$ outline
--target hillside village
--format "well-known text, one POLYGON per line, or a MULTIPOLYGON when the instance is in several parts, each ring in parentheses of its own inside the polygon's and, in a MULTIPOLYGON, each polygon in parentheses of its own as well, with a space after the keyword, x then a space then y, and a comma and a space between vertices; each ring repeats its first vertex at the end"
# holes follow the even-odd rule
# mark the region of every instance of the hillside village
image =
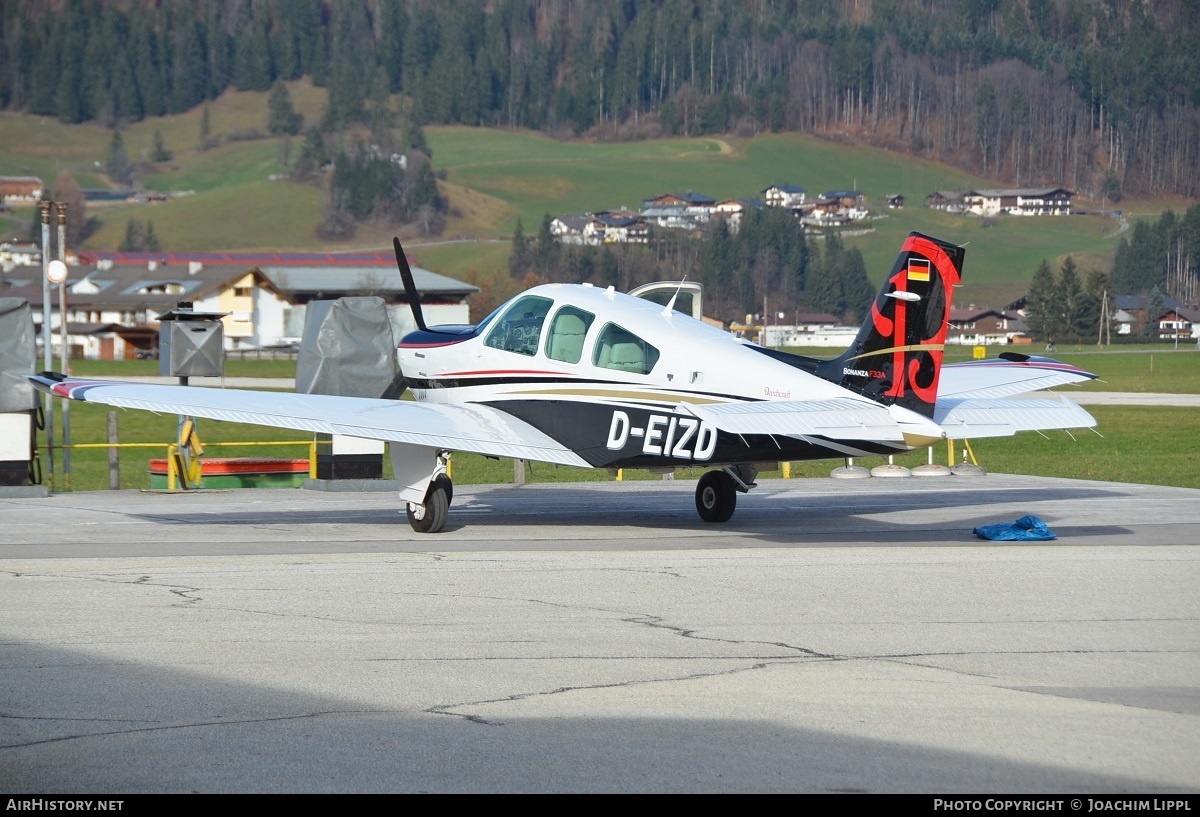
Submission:
MULTIPOLYGON (((701 231, 715 219, 724 219, 731 233, 736 233, 743 213, 749 208, 776 207, 787 209, 812 235, 829 228, 840 228, 868 220, 871 216, 866 195, 856 190, 832 190, 808 199, 806 188, 792 184, 776 184, 763 189, 756 199, 718 199, 692 191, 660 194, 643 200, 641 210, 602 210, 576 215, 560 215, 551 222, 551 233, 562 243, 595 246, 607 243, 647 244, 652 228, 692 231, 701 231)), ((927 207, 955 213, 987 217, 1002 215, 1025 216, 1070 215, 1073 192, 1062 187, 1015 189, 985 189, 961 191, 934 191, 925 198, 927 207)), ((905 196, 897 193, 885 196, 886 207, 893 210, 904 208, 905 196)))

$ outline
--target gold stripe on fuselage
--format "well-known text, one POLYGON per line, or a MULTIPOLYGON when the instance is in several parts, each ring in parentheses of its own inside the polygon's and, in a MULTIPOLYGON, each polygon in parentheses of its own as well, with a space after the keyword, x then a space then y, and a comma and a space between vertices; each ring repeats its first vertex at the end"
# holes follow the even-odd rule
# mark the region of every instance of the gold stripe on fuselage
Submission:
POLYGON ((944 351, 944 344, 918 344, 916 345, 911 345, 892 347, 862 354, 846 359, 849 361, 857 360, 868 357, 890 354, 897 352, 924 351, 944 351))
POLYGON ((526 395, 581 397, 596 397, 629 400, 649 401, 673 404, 682 402, 696 404, 728 403, 732 400, 722 398, 703 396, 692 393, 670 393, 647 391, 633 391, 586 388, 547 388, 545 389, 526 389, 503 392, 503 396, 526 395))

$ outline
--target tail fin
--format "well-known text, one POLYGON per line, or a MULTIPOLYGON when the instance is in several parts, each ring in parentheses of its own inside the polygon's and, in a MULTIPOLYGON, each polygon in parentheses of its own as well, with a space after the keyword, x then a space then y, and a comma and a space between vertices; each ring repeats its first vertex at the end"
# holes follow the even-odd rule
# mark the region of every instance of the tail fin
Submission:
POLYGON ((964 248, 914 232, 906 238, 895 264, 854 342, 841 357, 818 364, 816 372, 819 376, 886 405, 896 404, 928 417, 933 415, 954 287, 960 283, 964 248))

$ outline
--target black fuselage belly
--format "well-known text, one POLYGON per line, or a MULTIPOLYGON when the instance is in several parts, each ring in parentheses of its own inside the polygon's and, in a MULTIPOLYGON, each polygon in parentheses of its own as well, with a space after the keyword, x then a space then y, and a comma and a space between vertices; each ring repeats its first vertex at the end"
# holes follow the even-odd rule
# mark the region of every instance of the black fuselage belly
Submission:
POLYGON ((722 431, 692 415, 660 407, 647 407, 628 404, 617 405, 563 400, 499 400, 487 404, 523 420, 572 450, 594 467, 613 468, 633 468, 702 466, 737 463, 816 460, 858 455, 894 453, 896 449, 873 441, 824 441, 821 437, 798 438, 780 435, 760 434, 734 434, 722 431))

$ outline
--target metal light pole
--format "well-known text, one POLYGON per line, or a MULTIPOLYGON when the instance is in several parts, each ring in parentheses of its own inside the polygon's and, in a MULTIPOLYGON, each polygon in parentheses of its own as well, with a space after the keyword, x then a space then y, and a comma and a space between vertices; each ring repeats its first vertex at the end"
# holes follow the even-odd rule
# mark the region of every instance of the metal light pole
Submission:
MULTIPOLYGON (((59 304, 62 345, 62 375, 69 375, 69 359, 70 351, 67 315, 66 284, 67 275, 63 274, 59 284, 59 304)), ((65 490, 71 491, 70 430, 70 411, 69 400, 64 400, 62 407, 63 437, 63 473, 65 490)), ((58 260, 66 265, 66 220, 67 202, 57 202, 58 239, 58 260)))
MULTIPOLYGON (((51 290, 48 269, 50 261, 50 211, 52 204, 48 201, 40 201, 39 205, 42 225, 43 296, 42 315, 43 369, 49 372, 52 368, 52 353, 50 324, 51 316, 51 290)), ((44 396, 43 417, 47 458, 47 481, 52 491, 54 482, 53 417, 53 398, 48 394, 44 396)))

